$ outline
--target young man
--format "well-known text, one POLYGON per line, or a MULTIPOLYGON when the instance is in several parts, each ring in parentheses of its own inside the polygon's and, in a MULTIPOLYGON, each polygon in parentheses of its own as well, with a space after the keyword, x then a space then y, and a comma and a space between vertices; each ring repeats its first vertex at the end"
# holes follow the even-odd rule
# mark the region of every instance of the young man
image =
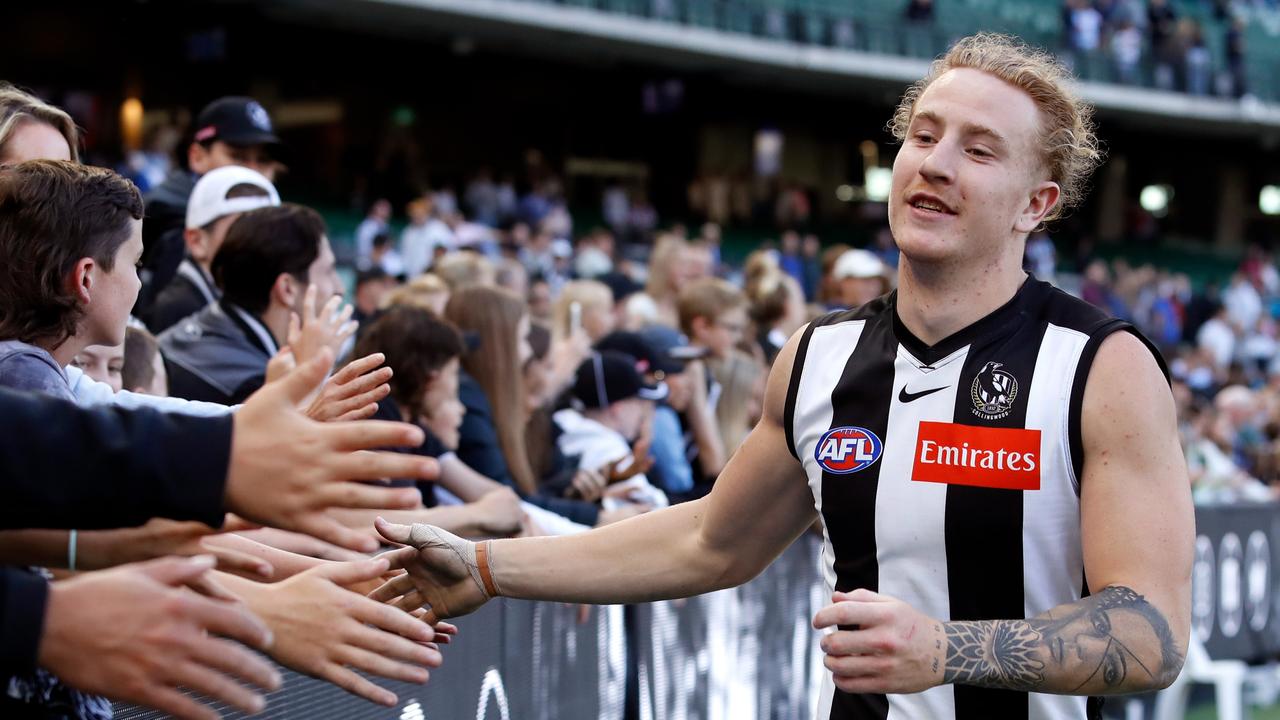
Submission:
POLYGON ((242 166, 258 172, 272 181, 279 166, 275 156, 279 153, 280 141, 274 132, 270 116, 260 103, 250 97, 221 97, 205 106, 196 117, 192 141, 187 149, 186 167, 175 167, 162 183, 148 193, 146 199, 146 230, 144 236, 145 253, 141 274, 144 285, 133 314, 143 317, 147 315, 153 302, 174 277, 184 254, 183 230, 190 196, 198 178, 215 169, 231 165, 242 166))
POLYGON ((140 286, 135 267, 141 255, 142 198, 134 184, 113 172, 65 161, 35 160, 0 169, 0 367, 0 385, 16 389, 41 391, 67 400, 75 400, 64 369, 87 347, 122 345, 129 312, 140 286))
POLYGON ((309 316, 312 312, 303 305, 310 288, 315 302, 324 305, 342 291, 322 218, 312 209, 288 203, 247 212, 233 223, 211 266, 213 277, 223 294, 222 299, 161 334, 159 340, 169 374, 170 392, 175 397, 235 405, 263 384, 268 362, 289 339, 291 315, 309 316))
POLYGON ((219 293, 212 279, 211 265, 231 225, 242 213, 262 207, 278 206, 281 200, 273 184, 258 172, 238 165, 231 165, 215 169, 202 176, 193 189, 187 207, 184 235, 186 257, 178 267, 176 275, 161 292, 145 319, 148 329, 158 334, 217 300, 219 293))
POLYGON ((1067 72, 1050 57, 1005 37, 985 34, 960 40, 903 99, 892 126, 903 144, 895 162, 888 216, 901 252, 898 292, 857 309, 824 316, 791 339, 773 366, 762 420, 731 460, 708 497, 575 537, 466 543, 427 526, 379 526, 386 538, 414 545, 397 555, 411 573, 383 587, 378 598, 415 590, 436 616, 467 613, 494 595, 588 603, 634 602, 700 593, 747 582, 818 518, 824 529, 823 571, 834 601, 814 617, 831 674, 818 701, 818 718, 1099 718, 1092 696, 1165 688, 1180 671, 1189 633, 1193 514, 1170 390, 1158 360, 1133 328, 1039 281, 1030 280, 1020 267, 1026 235, 1078 202, 1082 184, 1099 159, 1086 107, 1067 90, 1067 72))
POLYGON ((703 278, 688 285, 680 292, 677 307, 681 331, 687 335, 693 347, 705 349, 710 356, 722 359, 727 358, 736 345, 741 342, 748 328, 747 299, 741 290, 726 281, 716 278, 703 278))

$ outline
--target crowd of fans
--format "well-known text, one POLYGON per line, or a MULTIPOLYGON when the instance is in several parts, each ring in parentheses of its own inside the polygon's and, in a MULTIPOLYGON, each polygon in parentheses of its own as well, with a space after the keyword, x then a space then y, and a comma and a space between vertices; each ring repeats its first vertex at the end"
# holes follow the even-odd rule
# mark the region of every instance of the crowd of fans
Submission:
POLYGON ((1106 77, 1123 84, 1145 84, 1143 60, 1151 65, 1150 85, 1166 90, 1176 90, 1194 95, 1220 94, 1241 97, 1247 93, 1245 66, 1245 20, 1236 3, 1223 0, 1212 3, 1215 20, 1224 27, 1222 40, 1223 56, 1216 64, 1205 35, 1208 31, 1195 18, 1181 17, 1170 0, 1067 0, 1063 7, 1064 46, 1067 60, 1091 77, 1106 77))
MULTIPOLYGON (((173 691, 181 686, 251 712, 263 699, 225 674, 269 689, 280 681, 269 669, 232 654, 231 643, 189 648, 169 638, 169 656, 140 639, 137 648, 64 630, 109 621, 93 613, 130 614, 109 593, 161 567, 169 590, 203 593, 210 613, 231 607, 254 631, 215 630, 258 647, 284 666, 328 680, 377 703, 392 704, 396 697, 351 671, 410 681, 425 681, 453 627, 425 625, 402 609, 364 599, 393 563, 362 559, 384 542, 373 522, 430 523, 470 538, 575 533, 702 496, 759 417, 767 367, 788 336, 822 307, 863 303, 889 288, 892 254, 820 246, 816 238, 789 233, 733 271, 720 259, 718 227, 619 238, 612 227, 576 233, 554 177, 536 183, 522 198, 480 174, 462 196, 428 192, 402 208, 408 224, 395 234, 389 201, 375 201, 354 237, 356 275, 350 305, 324 219, 314 209, 282 199, 274 184, 276 139, 267 112, 251 98, 219 98, 198 114, 184 162, 151 179, 146 194, 120 173, 79 163, 79 131, 66 113, 14 87, 0 86, 0 386, 86 407, 139 408, 199 418, 260 417, 266 400, 288 392, 294 421, 354 428, 328 441, 351 451, 411 443, 397 454, 361 455, 337 480, 376 480, 384 492, 333 491, 284 520, 254 505, 274 500, 270 483, 211 514, 134 523, 105 516, 80 526, 12 520, 0 534, 6 608, 26 597, 37 629, 18 639, 7 626, 18 617, 6 610, 0 671, 6 675, 5 716, 110 717, 112 697, 195 718, 208 712, 173 691), (413 436, 361 428, 368 417, 415 429, 413 436), (53 603, 70 591, 93 592, 99 603, 53 603), (178 566, 146 566, 175 556, 196 558, 178 566), (112 667, 103 678, 86 667, 112 667)), ((272 428, 231 444, 231 457, 311 454, 300 466, 334 460, 305 432, 275 434, 272 428)), ((276 466, 272 482, 302 493, 293 468, 276 466)), ((188 617, 191 643, 213 627, 188 617)))
MULTIPOLYGON (((1225 284, 1211 281, 1196 289, 1188 275, 1144 265, 1134 267, 1123 259, 1093 259, 1084 264, 1079 295, 1111 314, 1133 321, 1161 350, 1168 365, 1177 404, 1181 438, 1197 502, 1223 502, 1274 499, 1280 492, 1280 346, 1276 316, 1280 308, 1280 279, 1275 258, 1259 246, 1252 246, 1225 284)), ((1027 268, 1042 274, 1053 272, 1052 249, 1045 253, 1043 236, 1028 242, 1027 268)))
MULTIPOLYGON (((44 393, 81 406, 141 407, 201 417, 242 416, 272 390, 321 365, 332 377, 293 403, 312 420, 355 427, 370 417, 417 426, 404 457, 428 457, 435 463, 370 476, 395 494, 332 497, 323 507, 323 530, 232 515, 210 524, 157 519, 137 528, 102 530, 8 530, 0 533, 0 555, 9 566, 43 566, 29 572, 59 588, 153 557, 212 555, 219 569, 200 565, 169 584, 197 589, 219 603, 234 595, 274 638, 267 651, 276 661, 377 702, 393 703, 394 696, 350 671, 413 681, 424 681, 452 627, 427 627, 400 609, 361 598, 391 567, 361 559, 384 542, 373 520, 433 524, 469 538, 574 533, 703 496, 760 416, 768 367, 789 336, 823 311, 861 305, 891 290, 898 256, 886 228, 867 249, 822 245, 817 237, 789 230, 733 268, 722 261, 718 223, 651 233, 657 218, 630 205, 603 228, 575 228, 556 179, 546 176, 520 197, 509 182, 479 172, 461 195, 427 192, 400 209, 408 223, 397 234, 391 202, 375 200, 355 233, 350 306, 325 222, 315 210, 282 198, 274 186, 276 137, 265 109, 249 98, 221 98, 199 113, 185 159, 145 193, 114 171, 78 164, 78 132, 66 113, 7 85, 0 96, 0 387, 44 393)), ((1185 276, 1098 260, 1087 266, 1080 291, 1086 299, 1138 324, 1169 357, 1186 449, 1198 498, 1265 499, 1280 478, 1280 377, 1272 307, 1280 298, 1280 278, 1271 259, 1255 248, 1226 288, 1194 292, 1185 276)), ((76 665, 51 660, 38 649, 4 646, 5 712, 109 718, 111 704, 93 691, 194 717, 200 711, 159 690, 86 681, 76 665)), ((251 710, 262 701, 243 688, 228 689, 226 661, 202 656, 199 683, 189 676, 159 676, 251 710)), ((1039 234, 1028 243, 1028 266, 1043 277, 1054 274, 1053 243, 1039 234)), ((301 440, 283 433, 269 441, 285 447, 301 440)), ((239 674, 265 688, 271 681, 239 674)))

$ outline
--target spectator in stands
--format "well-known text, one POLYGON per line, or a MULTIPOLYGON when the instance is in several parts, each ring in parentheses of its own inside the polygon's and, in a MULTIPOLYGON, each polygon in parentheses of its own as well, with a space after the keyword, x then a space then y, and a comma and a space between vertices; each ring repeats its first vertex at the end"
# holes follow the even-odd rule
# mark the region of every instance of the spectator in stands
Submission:
POLYGON ((777 258, 777 263, 780 269, 803 286, 805 279, 805 263, 801 250, 802 241, 800 234, 794 231, 787 231, 782 234, 781 245, 777 258))
POLYGON ((791 335, 807 321, 804 296, 799 284, 791 277, 781 272, 773 262, 771 253, 758 251, 748 258, 744 280, 744 291, 748 301, 748 313, 753 329, 753 337, 760 347, 765 361, 770 363, 791 335))
POLYGON ((358 269, 367 269, 374 266, 373 257, 373 242, 374 238, 389 231, 389 223, 392 213, 392 207, 390 201, 386 199, 378 199, 371 206, 367 215, 356 228, 355 237, 356 264, 358 269))
POLYGON ((904 15, 907 22, 904 31, 904 53, 909 56, 916 57, 930 57, 939 49, 933 46, 934 0, 908 0, 904 15))
POLYGON ((8 387, 39 391, 74 401, 64 368, 89 345, 117 346, 123 343, 126 322, 140 285, 134 268, 142 252, 141 230, 142 200, 134 185, 113 172, 62 161, 35 160, 0 169, 0 301, 0 383, 8 387))
POLYGON ((159 294, 145 319, 150 330, 158 334, 219 299, 219 293, 211 277, 212 263, 232 223, 246 211, 280 204, 278 193, 270 181, 255 171, 234 164, 211 170, 196 182, 188 202, 183 238, 185 242, 186 256, 178 267, 176 275, 159 294))
POLYGON ((839 291, 838 304, 845 309, 858 307, 888 292, 891 286, 886 266, 873 254, 866 250, 854 249, 841 254, 832 271, 832 277, 839 291))
POLYGON ((445 223, 434 216, 435 204, 435 197, 429 193, 410 202, 406 209, 409 221, 401 236, 400 251, 404 264, 404 273, 408 279, 412 279, 433 267, 438 249, 453 249, 454 243, 453 233, 445 223))
POLYGON ((650 256, 648 274, 645 291, 657 306, 658 321, 673 327, 679 326, 679 317, 676 308, 676 302, 681 290, 693 277, 687 262, 688 241, 669 235, 659 238, 650 256))
POLYGON ((1183 59, 1178 42, 1177 31, 1178 16, 1171 4, 1166 0, 1148 0, 1148 24, 1150 45, 1155 63, 1154 78, 1156 87, 1165 90, 1174 90, 1177 82, 1177 71, 1181 67, 1183 59))
POLYGON ((411 281, 395 288, 385 295, 381 304, 383 308, 395 305, 406 305, 423 308, 429 310, 438 316, 442 316, 450 295, 450 289, 439 276, 432 273, 426 273, 411 281))
MULTIPOLYGON (((649 454, 654 463, 647 473, 649 480, 674 500, 688 495, 694 488, 694 474, 686 450, 686 435, 679 413, 667 400, 671 399, 670 393, 667 399, 656 404, 650 426, 652 431, 649 446, 649 454)), ((688 347, 676 330, 662 326, 653 326, 640 332, 617 331, 600 340, 596 346, 596 350, 618 352, 637 358, 637 367, 646 383, 656 385, 670 379, 674 383, 682 382, 686 365, 684 360, 674 355, 688 347)), ((703 419, 714 416, 703 412, 699 417, 703 419)))
POLYGON ((123 386, 124 343, 115 346, 99 345, 91 345, 84 348, 73 358, 71 365, 79 369, 87 377, 97 382, 104 383, 110 386, 113 392, 120 392, 123 386))
POLYGON ((147 222, 144 229, 143 287, 135 311, 136 316, 145 317, 154 301, 175 275, 185 253, 183 236, 189 198, 199 177, 219 167, 238 165, 258 172, 269 180, 273 180, 279 165, 275 158, 280 142, 273 129, 270 116, 260 103, 249 97, 221 97, 205 106, 196 117, 192 140, 186 152, 186 168, 174 168, 160 185, 145 197, 147 222))
POLYGON ((661 371, 661 378, 670 390, 665 404, 660 406, 655 415, 654 455, 659 465, 654 468, 656 473, 674 501, 699 498, 707 492, 727 461, 727 454, 722 442, 715 409, 720 389, 706 369, 707 349, 690 346, 687 338, 675 329, 656 324, 641 331, 641 335, 659 361, 652 366, 661 371), (669 458, 676 453, 676 447, 689 466, 690 487, 685 488, 684 469, 678 462, 669 458), (679 431, 678 445, 672 434, 679 431), (675 415, 664 418, 668 409, 675 415))
POLYGON ((74 122, 66 112, 39 99, 7 83, 0 82, 0 165, 13 164, 35 159, 51 159, 79 162, 79 135, 74 122))
POLYGON ((453 292, 446 307, 445 317, 464 332, 476 333, 479 347, 463 356, 458 395, 467 410, 461 428, 457 456, 466 465, 482 475, 514 489, 529 502, 583 525, 595 526, 599 519, 599 510, 592 504, 558 498, 542 492, 525 444, 524 428, 527 416, 528 395, 524 387, 523 370, 533 353, 529 342, 530 320, 525 301, 508 291, 485 285, 475 285, 453 292))
POLYGON ((496 271, 492 262, 480 254, 467 251, 460 251, 447 254, 441 258, 434 268, 434 272, 448 287, 450 291, 455 293, 465 288, 475 286, 491 286, 495 284, 496 271))
POLYGON ((1180 41, 1184 51, 1184 62, 1185 92, 1192 95, 1201 96, 1209 94, 1212 80, 1212 55, 1206 44, 1201 26, 1190 18, 1182 20, 1179 24, 1180 41))
POLYGON ((736 350, 724 359, 710 359, 707 364, 712 376, 722 389, 716 407, 716 418, 727 461, 741 444, 759 419, 762 411, 767 369, 760 361, 746 353, 736 350))
POLYGON ((167 375, 157 339, 146 330, 138 327, 127 327, 121 377, 123 388, 131 392, 160 397, 168 397, 167 375))
MULTIPOLYGON (((296 314, 306 322, 317 319, 344 327, 351 311, 349 307, 341 317, 337 312, 342 286, 337 274, 323 219, 312 209, 288 203, 247 212, 233 223, 212 264, 212 275, 224 295, 219 303, 213 304, 159 336, 173 396, 230 405, 240 402, 263 383, 268 363, 290 340, 291 318, 296 314), (317 301, 322 308, 318 317, 314 308, 317 301)), ((293 347, 294 355, 302 355, 305 349, 293 347)), ((354 325, 342 331, 350 336, 354 325)))
POLYGON ((390 276, 402 279, 406 278, 406 271, 403 259, 396 247, 393 239, 390 233, 385 232, 375 235, 372 241, 370 266, 380 268, 390 276))
POLYGON ((1251 332, 1256 328, 1263 311, 1262 299, 1253 284, 1244 273, 1238 272, 1232 275, 1229 285, 1222 293, 1221 300, 1227 311, 1229 319, 1234 327, 1243 332, 1251 332))
POLYGON ((1245 29, 1244 19, 1236 15, 1230 22, 1224 38, 1227 69, 1229 81, 1230 93, 1232 97, 1242 98, 1248 95, 1245 29))
POLYGON ((705 278, 689 284, 679 295, 678 306, 679 327, 688 337, 694 347, 705 349, 710 357, 726 358, 731 350, 742 342, 748 329, 747 302, 743 292, 726 281, 715 278, 705 278))
MULTIPOLYGON (((578 469, 617 468, 629 469, 646 459, 633 457, 633 446, 650 435, 654 403, 666 397, 665 385, 647 383, 636 366, 637 358, 608 350, 592 355, 578 367, 572 391, 575 406, 555 412, 554 421, 560 432, 557 444, 563 455, 576 458, 578 469)), ((637 511, 666 506, 668 501, 664 493, 652 486, 641 471, 603 489, 603 506, 607 511, 628 508, 637 511)))
POLYGON ((555 341, 562 342, 573 336, 579 330, 585 333, 590 345, 615 330, 617 320, 614 310, 614 300, 612 292, 608 286, 596 280, 576 280, 568 283, 564 286, 554 304, 552 334, 555 341))
POLYGON ((1208 320, 1202 323, 1196 337, 1197 346, 1207 353, 1213 364, 1217 377, 1223 378, 1236 353, 1236 332, 1231 323, 1229 313, 1224 305, 1218 305, 1208 320))
POLYGON ((354 307, 353 320, 363 325, 372 321, 382 306, 387 295, 397 287, 396 280, 380 268, 375 267, 357 272, 354 293, 354 307))
POLYGON ((844 253, 852 248, 846 244, 840 243, 827 247, 820 256, 821 278, 818 287, 816 301, 823 309, 833 309, 843 306, 840 298, 839 283, 834 277, 834 269, 839 259, 844 253))
POLYGON ((1110 47, 1116 80, 1123 84, 1134 85, 1140 82, 1140 66, 1143 40, 1141 31, 1133 21, 1126 17, 1118 26, 1112 34, 1110 42, 1110 47))
MULTIPOLYGON (((458 397, 459 358, 466 348, 459 330, 426 309, 410 306, 392 306, 373 322, 356 345, 355 355, 365 357, 381 352, 390 371, 390 393, 380 401, 376 418, 414 423, 424 430, 424 442, 409 452, 437 459, 442 470, 439 481, 460 491, 454 494, 467 499, 472 494, 458 483, 467 483, 471 477, 458 478, 449 465, 458 444, 458 427, 464 415, 458 397)), ((483 501, 439 508, 435 482, 416 481, 421 497, 419 508, 335 511, 334 516, 353 529, 370 529, 375 517, 432 517, 463 536, 510 536, 520 531, 523 517, 516 494, 496 483, 486 481, 484 491, 475 498, 488 497, 483 501)), ((395 486, 415 486, 414 479, 391 480, 395 486)))

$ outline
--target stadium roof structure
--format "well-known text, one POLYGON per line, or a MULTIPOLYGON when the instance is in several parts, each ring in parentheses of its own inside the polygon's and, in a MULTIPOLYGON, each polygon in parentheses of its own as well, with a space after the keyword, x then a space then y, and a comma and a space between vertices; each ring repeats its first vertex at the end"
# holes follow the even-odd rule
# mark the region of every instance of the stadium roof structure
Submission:
MULTIPOLYGON (((894 103, 904 86, 926 73, 928 60, 848 49, 803 44, 579 7, 527 0, 290 0, 266 5, 271 11, 293 15, 300 12, 338 24, 401 34, 428 33, 497 40, 505 46, 541 54, 622 59, 693 71, 721 71, 818 93, 858 92, 881 102, 894 103)), ((1093 82, 1080 82, 1079 93, 1095 105, 1103 116, 1142 126, 1187 133, 1263 137, 1269 144, 1280 143, 1280 104, 1269 104, 1247 97, 1241 100, 1191 95, 1148 88, 1093 82)))

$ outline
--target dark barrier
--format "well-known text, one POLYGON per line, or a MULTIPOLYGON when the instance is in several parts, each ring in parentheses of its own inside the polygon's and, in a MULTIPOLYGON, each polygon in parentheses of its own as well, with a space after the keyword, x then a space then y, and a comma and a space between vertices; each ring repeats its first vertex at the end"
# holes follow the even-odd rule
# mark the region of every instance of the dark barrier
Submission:
POLYGON ((1197 535, 1193 578, 1192 625, 1213 659, 1240 659, 1256 663, 1280 657, 1280 624, 1275 621, 1280 595, 1276 592, 1273 568, 1280 567, 1280 543, 1276 540, 1280 525, 1280 503, 1200 506, 1196 509, 1197 535))
MULTIPOLYGON (((683 601, 659 602, 624 609, 619 606, 592 607, 586 622, 579 624, 578 607, 557 604, 499 600, 456 622, 461 632, 456 642, 445 648, 445 663, 424 686, 373 679, 399 696, 399 706, 384 709, 317 680, 286 671, 284 688, 270 695, 268 709, 259 718, 303 719, 480 720, 623 720, 626 698, 628 646, 625 615, 631 616, 640 720, 771 718, 791 720, 809 716, 809 704, 821 680, 818 638, 810 623, 815 612, 828 603, 818 570, 819 540, 805 535, 756 580, 744 586, 683 601)), ((117 704, 115 717, 125 720, 163 717, 160 713, 117 704)))
MULTIPOLYGON (((592 608, 587 620, 579 624, 576 606, 500 600, 459 621, 459 640, 445 649, 446 664, 423 686, 374 679, 401 697, 396 709, 379 708, 323 682, 286 672, 285 687, 270 696, 265 718, 385 718, 406 720, 622 720, 626 702, 628 649, 635 665, 636 708, 640 720, 805 718, 823 677, 817 633, 809 626, 814 613, 828 602, 818 570, 819 540, 806 534, 756 580, 742 587, 681 601, 592 608)), ((1272 568, 1279 567, 1280 504, 1197 507, 1196 560, 1193 575, 1193 625, 1212 657, 1259 661, 1280 656, 1280 625, 1274 621, 1280 594, 1275 591, 1272 568)), ((160 714, 119 705, 118 719, 155 718, 160 714)))

